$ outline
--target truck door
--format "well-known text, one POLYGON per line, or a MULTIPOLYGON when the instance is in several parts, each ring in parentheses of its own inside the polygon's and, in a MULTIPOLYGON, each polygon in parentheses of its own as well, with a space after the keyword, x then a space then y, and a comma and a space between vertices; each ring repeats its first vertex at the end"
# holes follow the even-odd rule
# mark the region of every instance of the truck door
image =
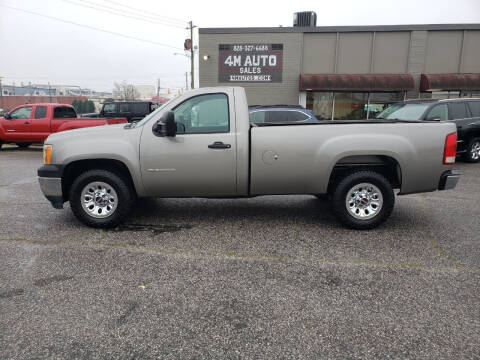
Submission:
POLYGON ((235 116, 233 98, 233 90, 228 95, 224 93, 207 93, 188 98, 173 109, 177 126, 177 133, 175 137, 158 137, 152 131, 152 122, 148 123, 142 133, 140 149, 140 157, 142 178, 145 188, 149 195, 156 196, 232 196, 236 194, 236 149, 235 116))
POLYGON ((34 109, 33 117, 31 126, 32 138, 34 141, 38 141, 43 142, 47 138, 51 131, 50 126, 50 118, 47 113, 48 106, 44 105, 36 105, 34 109))
POLYGON ((15 140, 22 141, 27 141, 31 140, 31 122, 32 106, 24 106, 13 110, 10 114, 9 112, 9 117, 4 123, 6 134, 5 133, 6 140, 15 141, 15 140))

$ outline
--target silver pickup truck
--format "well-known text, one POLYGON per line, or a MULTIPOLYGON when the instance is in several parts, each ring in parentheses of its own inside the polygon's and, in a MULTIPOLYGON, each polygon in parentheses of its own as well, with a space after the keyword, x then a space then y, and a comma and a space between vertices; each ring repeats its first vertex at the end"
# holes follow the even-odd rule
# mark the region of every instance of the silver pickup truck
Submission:
POLYGON ((455 161, 456 143, 456 124, 433 121, 406 121, 390 120, 356 121, 338 121, 311 123, 249 123, 248 105, 244 89, 239 87, 219 87, 193 90, 173 99, 137 123, 80 129, 50 135, 44 145, 44 165, 38 169, 39 183, 44 194, 55 208, 62 208, 64 202, 69 201, 73 212, 84 224, 94 227, 114 227, 122 222, 134 206, 136 197, 200 197, 227 198, 282 194, 309 194, 318 196, 328 194, 335 214, 346 226, 356 229, 371 229, 385 221, 392 212, 395 198, 393 189, 399 189, 399 195, 455 188, 459 175, 451 169, 455 161))

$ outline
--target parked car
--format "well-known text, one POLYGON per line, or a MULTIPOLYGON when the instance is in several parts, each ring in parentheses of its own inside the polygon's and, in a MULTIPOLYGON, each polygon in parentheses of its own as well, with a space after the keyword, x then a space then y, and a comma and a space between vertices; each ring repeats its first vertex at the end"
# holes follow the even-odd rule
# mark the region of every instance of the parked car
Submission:
POLYGON ((158 107, 156 103, 151 102, 147 101, 136 101, 134 102, 110 102, 104 103, 100 112, 101 113, 93 113, 83 114, 83 117, 91 118, 102 117, 109 118, 122 117, 126 118, 128 122, 132 122, 140 120, 150 113, 158 107))
POLYGON ((393 104, 378 115, 377 118, 382 119, 449 121, 456 123, 458 134, 458 143, 457 154, 462 157, 465 161, 472 162, 480 162, 480 99, 466 98, 459 98, 457 99, 431 100, 410 100, 399 103, 393 104))
POLYGON ((316 122, 318 121, 313 112, 298 105, 254 105, 249 107, 250 123, 277 123, 300 122, 316 122))
POLYGON ((5 143, 15 143, 21 147, 27 147, 34 143, 43 142, 50 134, 67 130, 111 124, 118 124, 127 122, 125 118, 107 118, 88 119, 78 118, 74 108, 70 105, 66 104, 48 103, 40 104, 29 104, 18 106, 4 116, 0 117, 0 147, 5 143))
POLYGON ((72 131, 50 135, 44 146, 45 163, 38 171, 40 188, 55 208, 62 208, 65 201, 69 201, 73 213, 86 225, 94 227, 115 227, 126 218, 137 197, 246 197, 281 194, 331 194, 334 213, 346 225, 355 229, 371 229, 385 221, 391 214, 395 199, 393 189, 399 189, 399 195, 449 189, 456 187, 459 174, 452 170, 457 144, 455 124, 449 122, 377 120, 249 124, 246 90, 239 87, 198 88, 174 98, 138 123, 72 131))

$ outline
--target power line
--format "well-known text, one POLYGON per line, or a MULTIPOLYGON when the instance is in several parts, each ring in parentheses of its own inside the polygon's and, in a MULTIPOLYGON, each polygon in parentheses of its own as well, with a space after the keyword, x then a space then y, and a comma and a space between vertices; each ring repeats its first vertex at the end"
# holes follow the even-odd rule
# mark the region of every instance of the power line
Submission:
POLYGON ((42 17, 61 22, 81 27, 88 28, 88 29, 102 32, 130 39, 166 47, 178 50, 185 50, 181 48, 166 44, 157 42, 128 35, 110 31, 83 24, 78 23, 66 20, 51 16, 42 14, 32 11, 18 8, 2 4, 0 4, 1 7, 3 7, 22 12, 42 17))
POLYGON ((161 15, 148 11, 148 12, 142 9, 137 8, 127 5, 121 3, 116 1, 110 0, 103 0, 103 1, 114 4, 133 10, 137 12, 148 14, 148 16, 153 17, 163 18, 172 21, 177 22, 183 25, 187 22, 186 21, 174 18, 161 15))
POLYGON ((124 10, 112 8, 104 5, 98 5, 89 1, 85 0, 81 3, 70 0, 62 0, 65 2, 70 3, 74 5, 92 9, 98 11, 107 13, 111 15, 115 15, 127 18, 130 18, 150 23, 182 29, 186 27, 176 24, 168 23, 149 19, 142 15, 131 15, 125 14, 124 10), (89 3, 85 5, 84 3, 89 3), (92 4, 93 5, 88 5, 88 4, 92 4))

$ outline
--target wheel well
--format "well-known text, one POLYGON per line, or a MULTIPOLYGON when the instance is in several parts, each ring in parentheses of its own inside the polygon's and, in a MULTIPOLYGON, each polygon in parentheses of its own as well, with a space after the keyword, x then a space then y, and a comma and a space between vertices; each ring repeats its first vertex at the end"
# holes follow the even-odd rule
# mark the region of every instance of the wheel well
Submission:
POLYGON ((334 185, 338 183, 342 179, 353 172, 365 170, 378 172, 384 176, 391 184, 393 188, 400 188, 402 179, 401 168, 398 162, 392 157, 380 155, 356 155, 342 158, 335 165, 331 173, 328 186, 328 192, 330 193, 334 185))
POLYGON ((63 172, 62 181, 62 190, 64 201, 67 201, 72 183, 80 174, 89 170, 97 169, 104 170, 108 170, 126 179, 127 183, 136 194, 136 192, 132 177, 130 172, 126 165, 120 161, 111 159, 89 159, 83 160, 75 161, 67 165, 63 172))
POLYGON ((480 138, 480 131, 473 131, 465 135, 465 139, 464 140, 465 146, 474 138, 480 138))

